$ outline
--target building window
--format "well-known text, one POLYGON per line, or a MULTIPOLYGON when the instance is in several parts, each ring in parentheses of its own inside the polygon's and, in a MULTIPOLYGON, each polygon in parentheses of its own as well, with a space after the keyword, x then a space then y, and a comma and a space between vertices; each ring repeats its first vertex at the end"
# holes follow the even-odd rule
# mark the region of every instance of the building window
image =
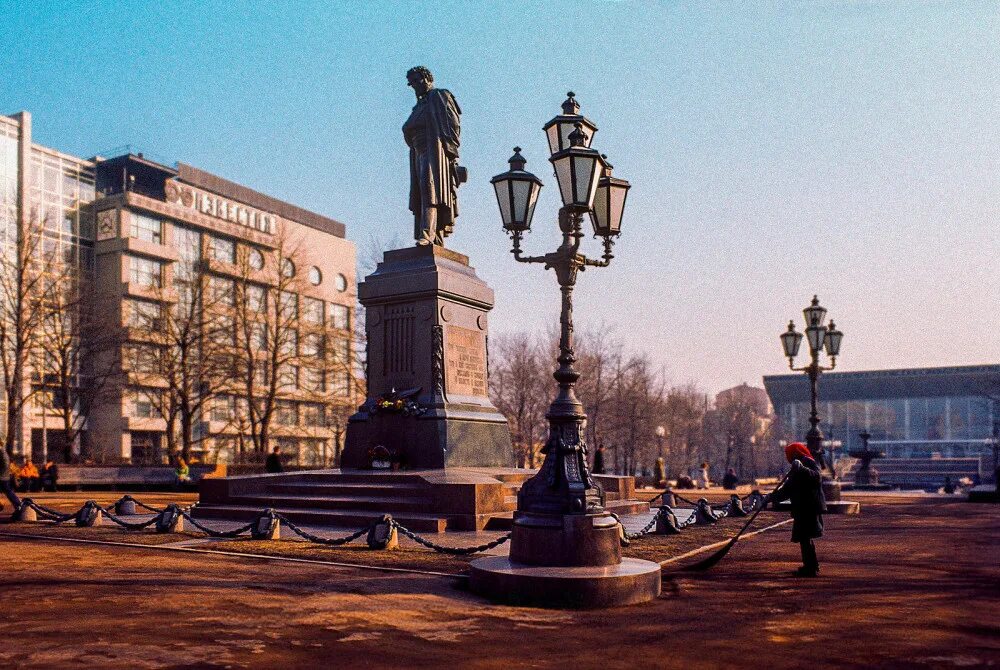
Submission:
POLYGON ((237 397, 230 395, 219 395, 214 400, 211 415, 211 421, 229 422, 236 414, 237 408, 237 397))
POLYGON ((301 355, 317 357, 321 356, 323 351, 323 336, 319 333, 308 333, 303 338, 301 355))
POLYGON ((232 307, 235 303, 235 286, 233 280, 213 276, 210 279, 210 294, 213 305, 222 305, 232 307))
POLYGON ((322 325, 324 321, 324 304, 322 300, 307 297, 303 297, 303 317, 306 322, 317 325, 322 325))
POLYGON ((325 374, 323 369, 313 368, 304 368, 302 376, 302 387, 306 390, 314 392, 321 393, 325 391, 325 374))
POLYGON ((330 312, 331 327, 339 329, 349 329, 350 325, 350 312, 347 306, 334 303, 329 304, 330 312))
POLYGON ((342 274, 337 274, 335 280, 335 286, 338 291, 343 292, 347 290, 347 286, 348 284, 346 276, 342 274))
POLYGON ((282 355, 288 357, 293 357, 297 354, 298 344, 298 335, 297 331, 287 331, 286 337, 282 342, 279 350, 282 355))
POLYGON ((312 266, 309 270, 308 277, 309 281, 312 285, 317 286, 321 284, 322 280, 322 273, 320 269, 316 266, 312 266))
POLYGON ((320 427, 325 425, 324 418, 324 408, 322 404, 316 403, 304 403, 302 406, 303 422, 305 426, 316 427, 320 427))
POLYGON ((286 321, 297 319, 298 297, 295 293, 281 292, 279 300, 279 314, 281 319, 286 321))
POLYGON ((289 389, 297 388, 298 384, 298 377, 299 367, 292 365, 286 365, 281 367, 278 377, 278 383, 279 387, 283 387, 289 389))
POLYGON ((126 351, 126 362, 131 371, 142 374, 154 374, 159 370, 160 358, 160 349, 153 345, 133 343, 129 345, 126 351))
POLYGON ((268 329, 266 323, 254 323, 252 329, 252 346, 260 351, 269 351, 269 342, 268 329))
POLYGON ((172 231, 172 241, 173 245, 178 252, 182 266, 192 267, 201 258, 201 234, 197 231, 175 224, 172 231))
POLYGON ((294 262, 289 258, 283 258, 281 265, 281 272, 284 277, 289 278, 294 277, 296 273, 296 268, 294 262))
POLYGON ((278 424, 288 426, 297 425, 296 406, 293 402, 282 400, 276 402, 276 418, 278 424))
POLYGON ((162 221, 158 219, 134 212, 130 212, 131 224, 131 229, 130 236, 139 239, 157 244, 161 244, 162 238, 162 221))
POLYGON ((265 262, 264 256, 261 251, 255 248, 250 248, 248 251, 248 260, 250 267, 254 270, 263 270, 265 262))
POLYGON ((130 282, 134 283, 140 286, 150 288, 158 288, 162 286, 162 264, 154 260, 133 256, 129 256, 130 272, 130 282))
POLYGON ((246 289, 247 304, 250 311, 258 313, 266 311, 266 288, 255 285, 249 285, 246 289))
POLYGON ((209 244, 209 255, 214 260, 230 264, 235 264, 235 244, 232 240, 216 237, 211 237, 209 244))
POLYGON ((135 418, 154 418, 158 416, 155 406, 149 394, 153 392, 137 392, 130 393, 129 401, 128 416, 135 418))
POLYGON ((161 306, 157 303, 130 299, 126 302, 128 307, 127 322, 129 327, 151 330, 155 330, 159 329, 162 317, 161 306))

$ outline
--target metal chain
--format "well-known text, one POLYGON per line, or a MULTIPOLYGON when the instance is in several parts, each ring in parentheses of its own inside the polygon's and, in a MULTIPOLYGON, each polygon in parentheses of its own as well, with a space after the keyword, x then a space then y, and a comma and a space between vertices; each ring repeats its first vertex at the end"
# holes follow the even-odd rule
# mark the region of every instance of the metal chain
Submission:
POLYGON ((352 534, 344 537, 336 538, 325 538, 312 534, 293 523, 288 518, 283 515, 275 513, 275 516, 279 521, 287 526, 295 534, 311 542, 328 546, 337 546, 346 544, 355 540, 368 533, 375 524, 371 524, 352 534))
POLYGON ((116 524, 127 530, 134 531, 142 530, 158 522, 160 518, 160 515, 155 516, 146 522, 126 522, 107 510, 103 510, 103 516, 116 524))
POLYGON ((180 511, 180 516, 190 522, 192 526, 212 537, 221 538, 235 538, 252 530, 258 521, 255 521, 235 529, 228 531, 219 531, 205 526, 197 521, 186 511, 180 511))
POLYGON ((480 553, 496 547, 508 541, 511 536, 511 532, 490 542, 480 545, 472 547, 450 547, 439 545, 420 536, 400 524, 394 520, 390 520, 391 524, 400 532, 411 539, 424 546, 438 552, 453 555, 468 555, 476 553, 480 553))

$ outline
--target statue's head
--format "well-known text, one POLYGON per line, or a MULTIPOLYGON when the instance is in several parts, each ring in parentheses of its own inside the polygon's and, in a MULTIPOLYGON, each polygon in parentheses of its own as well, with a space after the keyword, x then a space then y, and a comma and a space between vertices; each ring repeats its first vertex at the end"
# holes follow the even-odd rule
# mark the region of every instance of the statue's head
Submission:
POLYGON ((429 69, 423 66, 416 66, 407 71, 407 77, 408 85, 413 88, 418 98, 427 93, 433 86, 433 76, 429 69))

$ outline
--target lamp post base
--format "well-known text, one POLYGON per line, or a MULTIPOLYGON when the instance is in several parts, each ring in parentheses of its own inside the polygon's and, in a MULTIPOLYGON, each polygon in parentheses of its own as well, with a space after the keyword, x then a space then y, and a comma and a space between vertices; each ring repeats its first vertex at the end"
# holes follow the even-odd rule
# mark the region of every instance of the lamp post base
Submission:
POLYGON ((472 591, 493 600, 512 604, 594 608, 600 608, 637 604, 657 598, 661 591, 661 569, 659 563, 626 557, 621 563, 608 566, 536 566, 517 563, 502 555, 477 559, 470 564, 470 586, 472 591))

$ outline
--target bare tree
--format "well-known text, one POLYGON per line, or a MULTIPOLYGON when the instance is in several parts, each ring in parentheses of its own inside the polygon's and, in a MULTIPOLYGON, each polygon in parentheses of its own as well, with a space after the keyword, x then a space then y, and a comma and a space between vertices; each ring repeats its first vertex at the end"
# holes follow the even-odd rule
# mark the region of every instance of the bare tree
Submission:
POLYGON ((279 410, 288 411, 287 396, 295 385, 291 378, 300 372, 299 339, 301 277, 295 271, 296 261, 303 256, 299 240, 292 240, 286 227, 276 230, 273 247, 264 251, 241 248, 237 263, 237 277, 235 287, 236 379, 243 397, 248 398, 246 413, 250 442, 258 457, 268 452, 273 435, 276 416, 279 410))
POLYGON ((0 256, 0 370, 6 407, 4 446, 12 456, 15 449, 23 452, 22 426, 25 406, 31 399, 36 389, 30 384, 25 384, 25 376, 31 359, 38 350, 41 328, 46 312, 45 304, 53 289, 53 283, 48 280, 58 261, 55 252, 45 250, 41 240, 44 221, 39 221, 36 212, 31 212, 28 225, 19 232, 16 240, 10 240, 0 256))
POLYGON ((74 452, 79 454, 79 440, 91 408, 103 395, 108 381, 117 376, 117 368, 103 353, 110 349, 122 346, 117 331, 109 330, 97 317, 98 306, 92 297, 94 293, 77 265, 72 262, 64 263, 50 279, 51 283, 44 303, 45 313, 41 323, 38 360, 35 372, 43 392, 44 401, 56 411, 61 424, 61 436, 64 461, 71 462, 74 452))
POLYGON ((551 367, 543 349, 526 333, 494 337, 491 343, 490 397, 493 403, 508 419, 518 467, 535 467, 536 455, 547 434, 546 409, 551 399, 552 389, 550 383, 551 367))
POLYGON ((193 446, 207 437, 196 427, 215 396, 232 380, 235 341, 233 316, 231 312, 234 295, 231 280, 209 275, 202 262, 191 269, 175 266, 174 279, 170 286, 165 286, 162 279, 150 288, 154 298, 148 313, 139 315, 139 331, 145 331, 143 341, 133 341, 124 347, 123 356, 131 387, 141 394, 167 424, 166 437, 170 454, 180 451, 185 460, 190 459, 193 446))

